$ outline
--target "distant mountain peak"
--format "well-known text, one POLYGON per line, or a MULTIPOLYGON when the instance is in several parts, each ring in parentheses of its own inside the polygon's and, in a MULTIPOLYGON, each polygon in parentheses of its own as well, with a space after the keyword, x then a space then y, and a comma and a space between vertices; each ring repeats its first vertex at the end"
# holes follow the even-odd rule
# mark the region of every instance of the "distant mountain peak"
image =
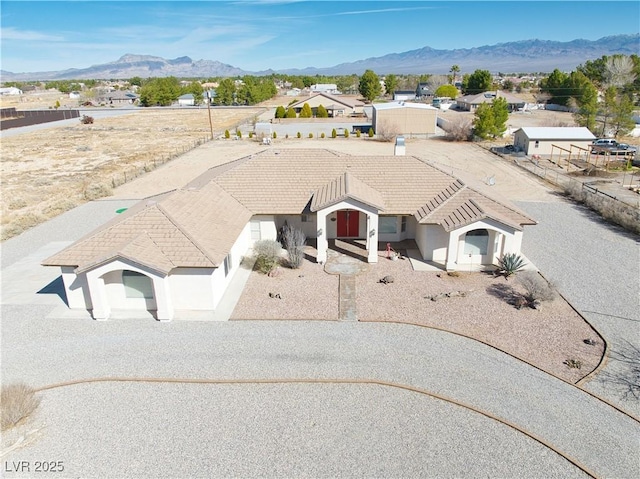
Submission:
POLYGON ((640 33, 608 36, 594 41, 579 39, 568 42, 534 39, 509 42, 463 49, 443 50, 434 49, 428 46, 408 51, 390 54, 327 67, 309 67, 302 69, 267 70, 260 72, 251 72, 213 60, 193 60, 187 56, 170 59, 149 55, 127 53, 115 61, 86 68, 51 72, 17 73, 2 71, 1 81, 57 80, 70 79, 110 79, 140 77, 165 77, 169 76, 194 78, 243 76, 248 74, 263 75, 278 73, 297 75, 339 75, 362 74, 367 68, 379 74, 395 73, 400 74, 447 74, 452 65, 458 65, 462 74, 479 69, 507 73, 550 72, 556 69, 569 71, 589 60, 596 60, 604 55, 621 54, 640 54, 640 33))

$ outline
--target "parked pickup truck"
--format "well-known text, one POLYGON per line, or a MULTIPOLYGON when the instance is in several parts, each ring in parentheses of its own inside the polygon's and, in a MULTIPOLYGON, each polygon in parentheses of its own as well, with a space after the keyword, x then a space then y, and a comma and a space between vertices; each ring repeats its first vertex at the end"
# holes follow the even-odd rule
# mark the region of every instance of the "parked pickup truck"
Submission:
POLYGON ((619 143, 615 140, 611 139, 598 139, 593 142, 591 146, 591 152, 595 154, 626 155, 634 156, 637 152, 637 148, 624 143, 619 143))

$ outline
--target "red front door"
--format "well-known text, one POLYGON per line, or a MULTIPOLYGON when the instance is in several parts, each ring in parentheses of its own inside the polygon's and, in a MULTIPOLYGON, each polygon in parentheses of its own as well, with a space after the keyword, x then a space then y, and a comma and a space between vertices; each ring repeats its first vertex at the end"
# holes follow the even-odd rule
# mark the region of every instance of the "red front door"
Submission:
POLYGON ((337 213, 337 237, 359 237, 359 211, 352 211, 339 210, 337 213))

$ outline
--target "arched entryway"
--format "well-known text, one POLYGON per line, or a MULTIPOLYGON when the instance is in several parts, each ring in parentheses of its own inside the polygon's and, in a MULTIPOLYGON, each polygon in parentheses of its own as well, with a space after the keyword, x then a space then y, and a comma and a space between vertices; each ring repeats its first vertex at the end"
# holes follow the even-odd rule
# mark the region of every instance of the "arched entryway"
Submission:
POLYGON ((124 269, 107 272, 102 277, 105 287, 105 291, 108 303, 111 309, 136 310, 145 310, 151 312, 157 311, 157 307, 153 283, 153 279, 147 275, 137 271, 124 269))

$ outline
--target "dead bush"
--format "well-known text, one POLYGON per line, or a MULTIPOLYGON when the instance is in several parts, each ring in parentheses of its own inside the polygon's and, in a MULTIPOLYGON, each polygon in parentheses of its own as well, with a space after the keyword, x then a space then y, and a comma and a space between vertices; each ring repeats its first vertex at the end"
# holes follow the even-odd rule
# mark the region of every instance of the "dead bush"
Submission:
POLYGON ((0 395, 1 423, 1 430, 4 431, 17 425, 22 421, 29 417, 37 408, 41 400, 36 397, 34 389, 22 383, 17 383, 3 386, 0 395))
POLYGON ((84 185, 82 193, 84 199, 90 201, 109 196, 111 196, 113 193, 112 187, 108 184, 104 183, 88 183, 84 185))
POLYGON ((390 142, 394 140, 396 136, 400 134, 399 130, 396 126, 392 125, 386 120, 382 120, 377 123, 375 132, 377 141, 386 142, 390 142))
POLYGON ((552 301, 556 296, 555 289, 543 278, 537 273, 533 271, 526 271, 519 273, 515 278, 525 291, 524 297, 527 302, 531 305, 538 301, 552 301))
POLYGON ((446 134, 445 136, 448 140, 457 142, 464 141, 470 141, 473 137, 471 120, 463 118, 457 118, 459 119, 447 121, 442 127, 446 134))
POLYGON ((292 269, 299 269, 304 258, 304 249, 306 242, 306 235, 299 229, 291 227, 286 222, 281 231, 281 235, 283 247, 287 250, 289 258, 289 264, 292 269))
POLYGON ((272 240, 261 240, 254 243, 253 250, 256 257, 256 261, 255 265, 258 270, 259 271, 265 274, 269 274, 273 270, 280 264, 282 246, 280 242, 272 240))

